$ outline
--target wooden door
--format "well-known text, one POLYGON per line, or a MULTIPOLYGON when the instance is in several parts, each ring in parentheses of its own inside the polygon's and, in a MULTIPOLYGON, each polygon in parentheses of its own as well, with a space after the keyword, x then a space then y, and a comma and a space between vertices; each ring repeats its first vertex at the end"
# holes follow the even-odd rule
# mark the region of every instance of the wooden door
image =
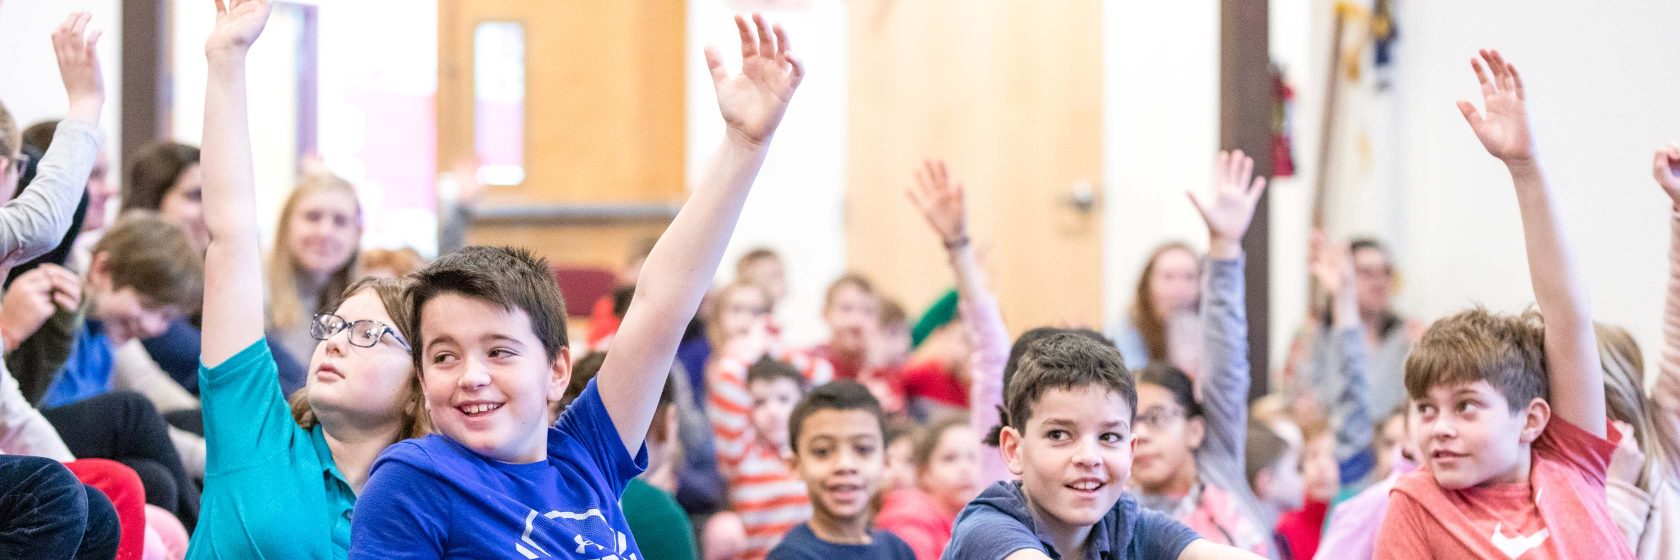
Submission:
POLYGON ((853 269, 867 274, 915 311, 953 284, 943 250, 903 195, 922 157, 943 157, 967 187, 972 237, 983 251, 1004 311, 1014 332, 1067 319, 1096 326, 1101 317, 1101 202, 1075 195, 1101 192, 1101 0, 1070 0, 1046 3, 1005 0, 851 0, 849 20, 849 134, 847 216, 848 259, 853 269))
POLYGON ((469 231, 468 242, 529 247, 559 263, 616 269, 634 246, 661 233, 685 195, 684 82, 685 1, 673 0, 619 2, 532 0, 439 0, 438 162, 441 171, 484 151, 475 134, 475 39, 483 23, 516 22, 523 32, 523 162, 523 179, 490 189, 469 231))

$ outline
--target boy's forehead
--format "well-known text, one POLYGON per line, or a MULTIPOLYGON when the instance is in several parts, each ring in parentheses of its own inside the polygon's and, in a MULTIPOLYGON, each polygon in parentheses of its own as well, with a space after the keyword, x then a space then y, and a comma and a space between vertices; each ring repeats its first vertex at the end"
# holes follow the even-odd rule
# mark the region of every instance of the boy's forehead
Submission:
POLYGON ((826 437, 845 440, 861 437, 868 437, 878 440, 883 437, 879 420, 871 411, 860 409, 831 409, 815 410, 804 417, 801 423, 799 435, 801 442, 814 440, 820 437, 826 437))
POLYGON ((1119 392, 1098 384, 1087 384, 1075 387, 1056 387, 1045 389, 1031 405, 1029 421, 1039 423, 1055 420, 1066 422, 1100 424, 1115 421, 1127 422, 1134 416, 1126 400, 1119 392))
POLYGON ((1478 380, 1441 383, 1430 386, 1425 396, 1425 400, 1439 400, 1468 395, 1472 395, 1491 398, 1497 398, 1501 402, 1505 401, 1502 393, 1494 388, 1487 380, 1477 379, 1478 380))
POLYGON ((477 338, 482 335, 501 335, 522 339, 534 339, 535 335, 529 315, 523 310, 516 307, 508 307, 490 300, 453 293, 444 293, 427 300, 419 310, 419 318, 426 340, 432 340, 446 336, 457 338, 477 338))

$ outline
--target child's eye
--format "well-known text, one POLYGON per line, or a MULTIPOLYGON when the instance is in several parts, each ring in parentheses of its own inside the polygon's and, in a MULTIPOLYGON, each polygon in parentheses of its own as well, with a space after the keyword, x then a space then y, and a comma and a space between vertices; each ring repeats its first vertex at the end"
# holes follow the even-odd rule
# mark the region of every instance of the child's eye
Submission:
POLYGON ((1456 408, 1459 413, 1468 413, 1474 411, 1477 405, 1474 401, 1461 401, 1456 408))
POLYGON ((866 445, 855 446, 855 452, 860 455, 866 457, 873 456, 876 450, 875 447, 866 445))
POLYGON ((495 348, 490 350, 488 354, 490 358, 500 358, 511 357, 515 355, 512 351, 505 348, 495 348))
POLYGON ((1416 405, 1417 412, 1421 415, 1429 415, 1433 413, 1435 409, 1434 405, 1420 403, 1416 405))
POLYGON ((450 353, 438 353, 433 356, 432 361, 433 364, 443 364, 455 361, 455 356, 450 353))
POLYGON ((1060 441, 1068 438, 1070 435, 1066 430, 1056 429, 1048 431, 1045 435, 1045 437, 1053 441, 1060 441))
POLYGON ((1115 444, 1124 442, 1126 438, 1122 435, 1114 432, 1108 432, 1100 435, 1100 440, 1105 443, 1115 444))
POLYGON ((816 448, 811 451, 811 453, 814 457, 821 458, 827 457, 830 454, 830 450, 826 448, 816 448))

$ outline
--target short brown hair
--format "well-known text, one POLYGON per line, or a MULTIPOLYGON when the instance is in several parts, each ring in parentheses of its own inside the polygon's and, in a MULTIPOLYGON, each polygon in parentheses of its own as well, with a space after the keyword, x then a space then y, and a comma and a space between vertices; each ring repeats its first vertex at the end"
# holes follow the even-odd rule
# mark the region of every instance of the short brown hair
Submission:
MULTIPOLYGON (((409 305, 407 305, 408 289, 412 283, 412 279, 400 278, 395 279, 361 278, 345 289, 331 309, 335 310, 343 305, 344 301, 364 290, 372 290, 381 301, 383 307, 394 323, 393 327, 413 345, 409 305)), ((431 432, 431 421, 424 403, 424 397, 418 375, 411 375, 408 384, 409 395, 401 412, 400 437, 404 439, 423 437, 431 432)), ((294 421, 301 427, 309 429, 320 423, 308 399, 308 390, 306 386, 292 394, 289 400, 294 421)))
POLYGON ((736 274, 738 277, 743 275, 750 266, 762 260, 770 259, 780 261, 780 256, 772 249, 765 247, 759 247, 751 250, 743 254, 736 262, 736 274))
POLYGON ((533 333, 543 346, 549 360, 556 360, 561 349, 568 346, 565 304, 547 261, 524 249, 505 247, 470 246, 441 257, 415 274, 415 283, 411 290, 411 330, 414 334, 412 348, 417 367, 421 362, 424 335, 421 330, 423 306, 436 296, 454 294, 496 303, 508 310, 519 310, 527 313, 533 333))
POLYGON ((1039 398, 1048 391, 1055 389, 1074 389, 1090 386, 1097 386, 1120 394, 1128 406, 1128 420, 1136 417, 1137 396, 1135 379, 1125 367, 1123 358, 1114 347, 1073 332, 1063 331, 1051 334, 1030 344, 1022 355, 1013 377, 1005 389, 1006 424, 1018 430, 1024 429, 1039 398))
POLYGON ((203 275, 203 257, 186 232, 174 223, 153 212, 135 211, 121 217, 92 249, 94 256, 106 255, 106 269, 111 277, 113 288, 130 288, 157 305, 178 306, 184 313, 191 314, 202 305, 203 275))
POLYGON ((825 310, 832 305, 839 291, 847 287, 855 288, 871 296, 878 295, 871 282, 862 275, 855 273, 847 273, 830 284, 825 295, 824 306, 825 310))
POLYGON ((0 158, 12 158, 16 156, 21 148, 21 135, 15 120, 4 104, 0 102, 0 158))
POLYGON ((1244 451, 1245 476, 1252 490, 1260 471, 1276 466, 1289 450, 1290 444, 1274 429, 1264 423, 1250 419, 1246 428, 1246 443, 1244 451))
POLYGON ((1547 364, 1544 351, 1544 326, 1540 315, 1532 310, 1516 315, 1493 313, 1479 306, 1437 321, 1428 328, 1404 363, 1404 379, 1409 398, 1421 400, 1432 387, 1463 385, 1485 380, 1508 401, 1508 407, 1513 414, 1528 404, 1534 398, 1548 398, 1547 364))
POLYGON ((881 302, 880 323, 882 327, 901 326, 908 326, 908 316, 906 311, 902 305, 895 300, 887 298, 882 298, 881 302))
POLYGON ((126 174, 122 193, 121 212, 137 209, 154 210, 160 209, 163 199, 187 170, 199 164, 200 158, 200 148, 176 142, 162 141, 144 146, 135 154, 126 174))

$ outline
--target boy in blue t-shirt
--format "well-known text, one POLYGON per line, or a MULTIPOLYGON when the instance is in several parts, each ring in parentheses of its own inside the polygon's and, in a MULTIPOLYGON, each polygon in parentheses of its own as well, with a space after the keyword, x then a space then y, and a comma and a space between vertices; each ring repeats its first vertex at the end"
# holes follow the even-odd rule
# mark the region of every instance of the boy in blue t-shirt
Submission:
POLYGON ((768 560, 846 560, 851 559, 916 560, 908 544, 888 531, 870 529, 874 503, 885 468, 884 415, 881 406, 866 388, 852 381, 837 381, 811 390, 789 415, 789 441, 793 454, 790 463, 807 485, 812 507, 812 519, 791 529, 768 555, 768 560))
POLYGON ((472 247, 445 256, 418 273, 411 295, 415 340, 413 348, 428 409, 438 434, 393 445, 376 461, 354 514, 350 558, 642 558, 618 504, 626 483, 646 466, 644 441, 686 323, 670 319, 692 317, 713 276, 772 135, 803 74, 783 31, 755 15, 752 22, 737 16, 743 56, 742 73, 729 76, 715 50, 706 55, 728 131, 701 182, 647 258, 637 292, 599 374, 551 427, 547 421, 550 404, 562 398, 571 374, 564 305, 546 263, 519 249, 472 247))

